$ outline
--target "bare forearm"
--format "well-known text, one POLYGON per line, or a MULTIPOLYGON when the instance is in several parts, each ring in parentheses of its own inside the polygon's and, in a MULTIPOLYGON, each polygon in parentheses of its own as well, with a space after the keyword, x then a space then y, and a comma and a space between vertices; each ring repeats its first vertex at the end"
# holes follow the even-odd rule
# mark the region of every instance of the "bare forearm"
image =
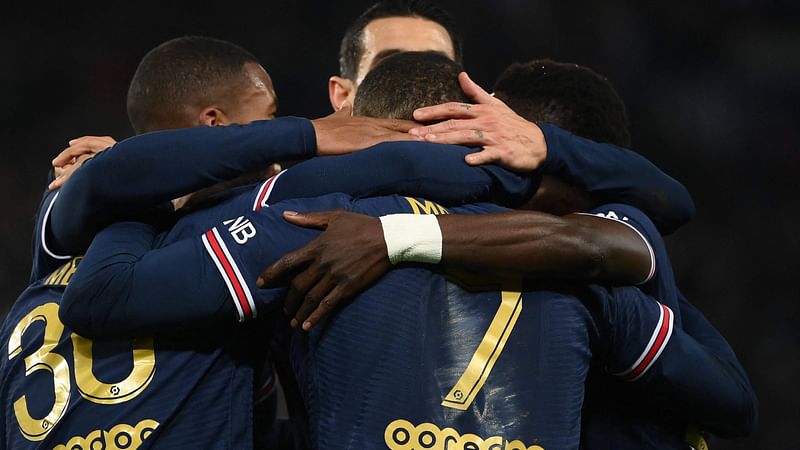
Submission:
POLYGON ((649 271, 650 259, 645 244, 623 226, 590 216, 578 215, 559 217, 537 212, 515 212, 475 216, 438 216, 442 234, 442 264, 484 271, 517 274, 532 278, 552 278, 576 281, 601 281, 624 284, 638 283, 645 279, 649 271))

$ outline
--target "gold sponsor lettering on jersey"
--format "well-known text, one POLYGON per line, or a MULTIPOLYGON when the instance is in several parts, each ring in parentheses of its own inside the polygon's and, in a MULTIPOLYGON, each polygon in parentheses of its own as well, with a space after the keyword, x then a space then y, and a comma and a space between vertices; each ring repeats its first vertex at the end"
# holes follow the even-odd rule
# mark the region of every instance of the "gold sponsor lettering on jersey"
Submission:
POLYGON ((79 263, 83 258, 83 256, 78 256, 71 259, 53 272, 44 280, 43 285, 48 286, 67 286, 71 278, 75 272, 79 263))
POLYGON ((414 450, 418 449, 441 450, 546 450, 539 445, 527 446, 519 440, 509 440, 501 436, 493 436, 485 438, 472 434, 461 434, 452 428, 440 429, 437 425, 430 423, 423 423, 416 426, 404 419, 398 419, 393 421, 386 427, 384 435, 385 443, 390 450, 414 450))
POLYGON ((119 424, 114 426, 108 430, 95 430, 89 433, 85 436, 76 436, 71 438, 67 443, 54 447, 54 450, 90 449, 101 448, 107 450, 135 450, 144 442, 159 425, 157 421, 150 419, 144 419, 134 426, 126 424, 119 424))
POLYGON ((421 201, 415 198, 409 197, 404 197, 411 207, 413 214, 422 215, 439 215, 448 214, 448 211, 443 206, 428 200, 423 200, 421 201))

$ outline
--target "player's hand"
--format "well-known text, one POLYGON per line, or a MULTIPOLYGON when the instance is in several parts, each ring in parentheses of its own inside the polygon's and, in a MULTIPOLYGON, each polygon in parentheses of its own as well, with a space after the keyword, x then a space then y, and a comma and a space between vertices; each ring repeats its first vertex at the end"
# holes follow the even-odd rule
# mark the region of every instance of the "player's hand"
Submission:
POLYGON ((437 120, 446 120, 433 125, 417 127, 410 130, 411 134, 422 137, 429 142, 483 147, 481 151, 467 155, 465 159, 468 164, 475 165, 494 163, 515 171, 527 172, 538 168, 546 158, 547 152, 546 142, 540 128, 534 123, 528 121, 518 115, 502 101, 492 96, 471 80, 463 71, 458 78, 463 92, 477 104, 469 104, 453 102, 417 109, 414 113, 415 120, 422 122, 437 120))
POLYGON ((101 152, 117 143, 111 136, 84 136, 69 141, 69 146, 52 160, 52 165, 54 169, 55 179, 48 187, 51 191, 60 188, 83 162, 91 157, 95 154, 101 152))
POLYGON ((382 142, 395 141, 421 140, 421 138, 407 133, 411 128, 420 125, 412 121, 396 119, 384 119, 352 116, 352 105, 344 104, 339 110, 329 116, 311 121, 316 133, 317 149, 317 155, 332 155, 349 153, 369 147, 382 142))
POLYGON ((354 297, 370 286, 389 270, 390 265, 380 220, 374 217, 338 210, 327 212, 297 213, 286 211, 283 218, 296 225, 326 230, 304 247, 285 255, 264 271, 256 282, 259 287, 280 285, 289 282, 289 287, 284 306, 285 312, 293 318, 291 325, 296 328, 299 323, 307 332, 338 305, 354 297))

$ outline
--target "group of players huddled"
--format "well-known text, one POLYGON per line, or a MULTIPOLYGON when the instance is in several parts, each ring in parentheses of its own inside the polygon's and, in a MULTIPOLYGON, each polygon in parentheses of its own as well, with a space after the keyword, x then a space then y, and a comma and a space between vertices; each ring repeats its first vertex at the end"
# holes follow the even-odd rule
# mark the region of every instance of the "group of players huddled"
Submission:
POLYGON ((329 78, 329 98, 336 112, 319 120, 276 116, 276 95, 269 76, 254 55, 231 43, 208 37, 184 36, 161 44, 143 57, 128 90, 127 111, 137 135, 120 142, 94 135, 76 139, 56 158, 34 231, 32 280, 3 321, 0 336, 8 354, 0 360, 1 448, 112 449, 508 449, 707 449, 707 436, 734 437, 752 433, 757 417, 756 399, 746 375, 726 341, 678 290, 662 237, 689 221, 695 209, 686 188, 631 150, 625 106, 608 80, 585 67, 545 59, 513 64, 501 74, 491 95, 469 79, 461 66, 461 44, 449 15, 424 1, 384 1, 370 7, 347 30, 340 49, 340 75, 329 78))

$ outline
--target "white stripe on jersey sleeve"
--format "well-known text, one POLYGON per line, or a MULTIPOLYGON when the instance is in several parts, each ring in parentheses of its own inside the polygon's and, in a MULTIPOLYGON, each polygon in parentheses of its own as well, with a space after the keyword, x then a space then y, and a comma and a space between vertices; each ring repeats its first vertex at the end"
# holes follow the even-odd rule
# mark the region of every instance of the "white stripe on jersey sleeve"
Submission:
POLYGON ((55 259, 61 260, 65 260, 70 259, 74 256, 70 255, 58 255, 51 251, 48 246, 46 242, 46 230, 49 223, 49 215, 54 204, 60 193, 61 192, 57 192, 53 197, 50 203, 47 208, 42 221, 41 236, 40 236, 42 248, 49 256, 55 259))

